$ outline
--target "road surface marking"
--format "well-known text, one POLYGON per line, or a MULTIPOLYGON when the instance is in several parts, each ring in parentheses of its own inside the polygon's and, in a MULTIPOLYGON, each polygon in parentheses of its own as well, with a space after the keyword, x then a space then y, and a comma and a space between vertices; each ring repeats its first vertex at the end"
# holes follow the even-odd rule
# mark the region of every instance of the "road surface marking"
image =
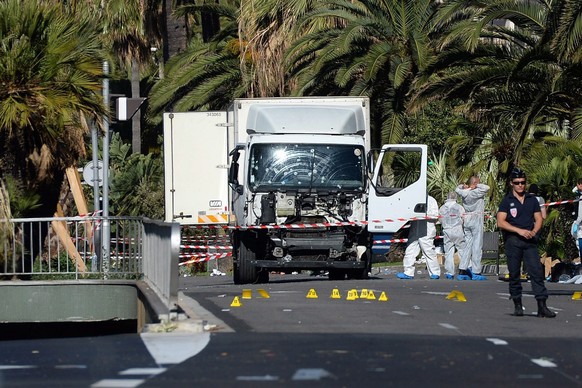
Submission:
POLYGON ((21 369, 30 369, 37 368, 37 366, 31 365, 0 365, 0 370, 4 370, 21 369))
POLYGON ((133 388, 139 386, 146 380, 142 379, 105 379, 97 382, 91 385, 91 387, 96 388, 133 388))
POLYGON ((335 377, 324 369, 318 368, 304 368, 302 369, 298 369, 293 376, 291 380, 315 380, 319 381, 323 378, 330 377, 335 377))
POLYGON ((178 364, 194 356, 204 349, 208 344, 210 340, 210 333, 206 332, 198 333, 174 333, 142 333, 141 338, 149 352, 158 365, 169 364, 178 364))
POLYGON ((557 367, 557 364, 554 363, 546 359, 532 359, 531 361, 536 364, 542 367, 557 367))
POLYGON ((132 368, 119 372, 120 375, 156 375, 164 372, 168 369, 166 368, 132 368))
POLYGON ((279 377, 277 376, 263 375, 265 376, 237 376, 236 380, 239 381, 275 381, 279 380, 279 377))
POLYGON ((504 340, 497 338, 487 338, 486 340, 493 343, 495 345, 509 345, 507 344, 509 343, 504 340))

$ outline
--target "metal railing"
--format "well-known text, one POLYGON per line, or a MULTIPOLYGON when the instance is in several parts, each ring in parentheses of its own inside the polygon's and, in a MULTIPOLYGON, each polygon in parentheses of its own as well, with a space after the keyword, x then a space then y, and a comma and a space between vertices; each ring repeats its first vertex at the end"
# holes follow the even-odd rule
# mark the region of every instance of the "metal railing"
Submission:
POLYGON ((171 307, 176 301, 178 290, 179 273, 178 268, 180 248, 180 225, 177 223, 170 223, 159 221, 143 219, 143 274, 146 281, 167 306, 171 307))
POLYGON ((177 295, 180 225, 135 217, 54 217, 46 218, 0 219, 0 278, 5 280, 16 279, 46 280, 125 279, 138 280, 143 278, 169 308, 177 295), (110 233, 108 239, 101 235, 103 223, 108 223, 110 233))

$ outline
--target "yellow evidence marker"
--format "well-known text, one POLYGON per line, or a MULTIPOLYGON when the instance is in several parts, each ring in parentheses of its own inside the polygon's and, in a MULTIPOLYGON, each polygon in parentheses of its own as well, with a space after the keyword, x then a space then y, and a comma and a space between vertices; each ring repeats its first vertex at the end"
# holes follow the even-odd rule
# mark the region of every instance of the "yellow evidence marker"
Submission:
POLYGON ((313 299, 317 299, 318 297, 316 292, 315 289, 310 289, 306 297, 307 298, 313 299))
POLYGON ((466 302, 467 300, 463 293, 462 292, 457 290, 453 290, 447 295, 446 299, 455 299, 461 302, 466 302))
POLYGON ((241 307, 242 305, 239 300, 238 296, 235 296, 230 306, 233 307, 241 307))

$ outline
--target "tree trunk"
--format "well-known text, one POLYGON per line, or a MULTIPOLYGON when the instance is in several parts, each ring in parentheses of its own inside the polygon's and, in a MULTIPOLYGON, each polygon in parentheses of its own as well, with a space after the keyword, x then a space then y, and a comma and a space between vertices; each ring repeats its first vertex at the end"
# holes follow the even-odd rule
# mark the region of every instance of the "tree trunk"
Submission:
MULTIPOLYGON (((164 7, 163 14, 165 22, 164 24, 162 33, 163 37, 163 60, 164 64, 169 59, 186 48, 188 35, 188 28, 185 17, 177 18, 173 16, 173 0, 164 0, 164 7)), ((179 5, 180 1, 176 0, 177 5, 179 5)))
MULTIPOLYGON (((220 24, 219 17, 216 13, 212 12, 202 12, 201 17, 202 31, 203 41, 206 43, 210 41, 220 30, 220 24)), ((214 1, 217 5, 220 2, 217 0, 214 1)))

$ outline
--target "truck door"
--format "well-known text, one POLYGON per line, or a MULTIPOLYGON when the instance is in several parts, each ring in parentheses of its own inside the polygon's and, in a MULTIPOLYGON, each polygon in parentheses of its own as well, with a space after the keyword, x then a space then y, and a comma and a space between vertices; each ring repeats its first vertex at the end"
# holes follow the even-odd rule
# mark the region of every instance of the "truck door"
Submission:
POLYGON ((391 239, 393 233, 399 230, 412 218, 426 215, 427 188, 427 145, 384 145, 379 152, 375 161, 369 158, 374 163, 371 175, 368 204, 368 230, 376 241, 373 252, 383 247, 386 252, 390 243, 378 243, 378 240, 391 239))
POLYGON ((165 218, 167 222, 174 221, 183 224, 217 224, 228 223, 229 206, 228 167, 228 131, 225 125, 227 121, 227 112, 214 111, 212 112, 192 112, 164 113, 164 163, 165 185, 165 218))

